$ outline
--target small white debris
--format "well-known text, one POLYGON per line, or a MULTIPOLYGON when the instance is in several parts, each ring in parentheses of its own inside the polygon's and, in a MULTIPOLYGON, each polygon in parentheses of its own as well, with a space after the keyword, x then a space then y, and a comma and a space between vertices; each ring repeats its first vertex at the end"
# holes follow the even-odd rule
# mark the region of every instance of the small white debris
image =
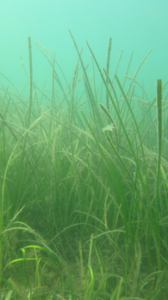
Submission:
POLYGON ((115 128, 112 123, 111 125, 110 123, 110 125, 105 126, 107 127, 102 128, 102 132, 108 131, 112 131, 111 132, 116 129, 115 128))

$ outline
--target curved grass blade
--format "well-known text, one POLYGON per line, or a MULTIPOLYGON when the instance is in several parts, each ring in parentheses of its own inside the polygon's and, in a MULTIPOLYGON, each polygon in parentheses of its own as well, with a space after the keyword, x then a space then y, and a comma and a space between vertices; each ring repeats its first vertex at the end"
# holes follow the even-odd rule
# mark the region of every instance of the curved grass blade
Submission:
POLYGON ((143 160, 144 165, 145 169, 146 181, 146 186, 144 185, 144 181, 142 180, 143 185, 146 196, 148 195, 146 188, 148 188, 148 186, 147 171, 145 157, 144 152, 141 136, 139 129, 139 127, 137 123, 136 119, 129 102, 122 87, 117 75, 115 75, 116 80, 122 94, 126 102, 133 119, 137 130, 138 135, 141 148, 143 160))
POLYGON ((82 61, 81 55, 79 51, 75 40, 73 36, 71 31, 69 29, 70 34, 72 39, 77 52, 79 57, 82 68, 84 75, 86 86, 86 88, 90 101, 92 107, 93 115, 94 116, 96 117, 100 126, 102 127, 102 122, 100 114, 95 102, 95 100, 90 83, 86 72, 86 68, 84 66, 83 59, 82 61))
POLYGON ((16 144, 12 151, 10 155, 6 166, 4 175, 2 185, 1 191, 0 204, 0 277, 2 273, 2 261, 3 257, 2 246, 2 241, 3 223, 3 208, 5 192, 5 186, 7 175, 7 174, 9 167, 11 161, 15 151, 17 148, 22 139, 25 138, 25 137, 32 129, 38 125, 40 121, 43 117, 43 115, 33 123, 30 128, 28 128, 24 134, 21 137, 16 144))
MULTIPOLYGON (((108 50, 107 57, 106 70, 107 74, 106 78, 107 86, 109 81, 108 78, 109 72, 110 62, 111 48, 112 41, 112 37, 110 37, 109 40, 108 50)), ((109 109, 109 96, 107 90, 106 92, 106 104, 108 111, 109 109)))
POLYGON ((141 67, 145 61, 148 55, 149 55, 153 48, 151 48, 145 56, 144 58, 135 72, 133 76, 130 84, 128 88, 128 90, 126 94, 127 94, 127 98, 129 96, 133 83, 141 67))
POLYGON ((96 143, 103 158, 112 176, 115 183, 115 185, 117 188, 117 190, 121 197, 121 192, 120 185, 116 178, 116 175, 112 168, 111 168, 107 158, 101 146, 92 129, 88 121, 83 112, 81 112, 84 119, 89 128, 94 139, 96 143))
POLYGON ((28 38, 28 43, 29 59, 29 99, 28 114, 27 124, 26 124, 27 126, 25 127, 29 128, 30 122, 31 113, 32 101, 32 60, 31 45, 31 40, 29 35, 28 38))
POLYGON ((99 71, 101 77, 107 90, 111 101, 113 105, 118 118, 124 133, 127 141, 130 148, 135 161, 136 162, 138 171, 140 175, 142 181, 144 186, 144 183, 140 168, 138 159, 137 158, 134 150, 130 139, 126 129, 123 122, 116 105, 114 100, 112 96, 108 86, 107 87, 106 81, 101 70, 99 65, 93 52, 88 42, 87 43, 87 44, 92 55, 99 71))

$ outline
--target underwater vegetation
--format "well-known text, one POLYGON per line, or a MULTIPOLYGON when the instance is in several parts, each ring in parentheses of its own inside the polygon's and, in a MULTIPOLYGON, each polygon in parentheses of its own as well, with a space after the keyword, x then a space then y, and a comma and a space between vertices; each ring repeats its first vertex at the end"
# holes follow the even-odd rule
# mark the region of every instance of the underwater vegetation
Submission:
POLYGON ((33 73, 31 40, 28 36, 29 71, 28 92, 27 98, 12 85, 0 88, 0 262, 0 299, 36 299, 41 300, 62 299, 81 300, 168 299, 168 213, 168 122, 167 113, 168 103, 167 82, 163 84, 161 79, 157 80, 155 98, 150 100, 144 88, 136 79, 138 73, 151 50, 147 54, 132 77, 128 76, 132 59, 131 55, 123 82, 117 75, 121 55, 119 59, 114 75, 110 76, 111 43, 113 39, 109 39, 106 68, 100 68, 96 55, 87 41, 87 45, 92 58, 92 67, 85 66, 82 55, 70 30, 74 49, 77 53, 77 60, 72 80, 67 82, 66 77, 53 55, 37 42, 34 43, 44 55, 51 67, 51 92, 46 91, 44 86, 41 90, 33 81, 33 73))

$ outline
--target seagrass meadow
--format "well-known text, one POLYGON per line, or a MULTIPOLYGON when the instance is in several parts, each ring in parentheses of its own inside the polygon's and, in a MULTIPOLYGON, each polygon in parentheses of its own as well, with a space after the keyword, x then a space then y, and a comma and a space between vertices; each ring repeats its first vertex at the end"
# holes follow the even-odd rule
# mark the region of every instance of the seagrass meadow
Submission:
POLYGON ((28 36, 29 75, 28 73, 28 96, 18 90, 2 73, 0 77, 7 81, 7 86, 1 85, 0 94, 0 242, 0 299, 9 300, 25 299, 50 300, 99 300, 168 299, 168 149, 168 97, 167 82, 163 83, 161 79, 157 80, 153 100, 136 77, 151 50, 147 54, 132 76, 128 75, 132 59, 131 54, 127 70, 123 70, 125 77, 121 78, 117 75, 120 57, 113 76, 110 75, 111 44, 113 39, 109 39, 106 68, 100 68, 96 55, 87 41, 87 45, 92 61, 88 67, 85 62, 74 38, 70 30, 71 39, 78 56, 72 80, 67 83, 66 76, 53 55, 38 42, 34 43, 44 55, 51 67, 51 88, 50 92, 36 85, 33 78, 32 49, 31 40, 28 36))

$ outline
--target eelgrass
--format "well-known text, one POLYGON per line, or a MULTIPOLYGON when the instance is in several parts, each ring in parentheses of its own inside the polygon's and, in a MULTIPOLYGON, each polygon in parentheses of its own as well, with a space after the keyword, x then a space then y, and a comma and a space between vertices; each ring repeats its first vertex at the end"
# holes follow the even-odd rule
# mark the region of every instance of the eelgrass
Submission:
MULTIPOLYGON (((108 80, 110 66, 110 62, 111 50, 112 39, 110 36, 109 41, 107 56, 106 70, 107 74, 106 81, 108 87, 108 83, 109 79, 108 80)), ((106 92, 106 102, 107 110, 109 110, 109 96, 107 90, 106 92)))
POLYGON ((28 129, 30 125, 31 112, 32 102, 32 59, 31 44, 31 40, 29 35, 28 37, 28 43, 29 59, 29 102, 28 111, 27 123, 26 125, 28 129))
POLYGON ((112 81, 110 77, 110 39, 105 75, 101 70, 93 52, 88 45, 104 86, 107 102, 101 103, 96 87, 97 81, 93 78, 93 88, 74 38, 71 34, 78 55, 78 59, 72 81, 68 84, 64 76, 64 82, 60 81, 57 64, 54 56, 36 42, 47 58, 51 66, 51 94, 49 98, 45 92, 34 85, 35 92, 32 97, 32 83, 31 46, 29 37, 29 100, 27 104, 20 98, 21 104, 17 103, 15 94, 10 93, 9 88, 4 90, 1 108, 1 135, 0 139, 1 151, 1 173, 2 177, 0 223, 0 257, 1 285, 11 290, 4 297, 19 297, 27 299, 43 299, 48 300, 55 297, 62 299, 126 299, 162 299, 166 292, 166 270, 162 270, 163 261, 167 265, 164 248, 168 249, 165 207, 168 207, 167 192, 167 183, 168 166, 166 152, 163 153, 162 140, 167 141, 162 129, 162 107, 161 96, 162 90, 161 81, 158 82, 158 151, 154 150, 157 144, 155 140, 150 139, 151 132, 156 129, 154 118, 145 123, 149 113, 155 109, 155 98, 144 112, 139 105, 134 109, 131 104, 134 92, 133 83, 140 68, 144 61, 139 66, 125 92, 119 79, 115 73, 112 81), (82 77, 84 85, 84 90, 88 98, 86 102, 82 95, 77 95, 78 83, 82 77), (136 111, 142 112, 142 119, 136 119, 136 111), (89 101, 92 111, 85 110, 89 101), (79 111, 80 104, 83 110, 82 115, 79 111), (61 91, 56 91, 55 82, 61 91), (27 114, 27 120, 25 125, 24 118, 27 114), (41 103, 45 97, 47 103, 41 103), (10 120, 7 113, 7 107, 10 114, 10 120), (66 104, 66 111, 61 106, 66 104), (148 129, 142 124, 149 124, 148 129), (127 111, 127 119, 123 118, 127 111), (18 280, 22 273, 22 281, 18 280), (52 280, 47 281, 48 275, 52 280), (117 83, 119 90, 115 89, 117 83))
POLYGON ((163 80, 159 79, 157 81, 157 110, 158 130, 158 134, 157 139, 158 147, 157 151, 158 151, 157 173, 156 182, 156 224, 156 243, 157 255, 158 265, 158 269, 161 270, 161 266, 160 247, 160 240, 159 217, 159 200, 161 200, 160 197, 160 180, 161 168, 161 164, 162 144, 162 81, 163 80))

